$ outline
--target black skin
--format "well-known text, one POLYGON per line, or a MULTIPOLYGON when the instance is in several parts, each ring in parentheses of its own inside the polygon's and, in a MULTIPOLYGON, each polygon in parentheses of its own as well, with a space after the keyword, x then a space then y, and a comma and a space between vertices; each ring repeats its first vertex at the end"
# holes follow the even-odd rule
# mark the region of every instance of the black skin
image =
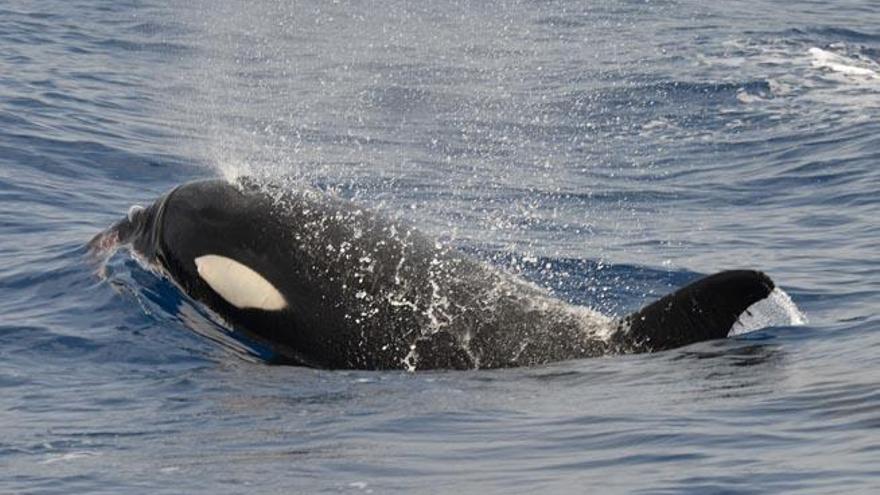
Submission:
POLYGON ((584 311, 553 298, 540 289, 446 246, 403 224, 388 220, 351 202, 313 191, 289 190, 244 179, 232 184, 216 179, 181 185, 144 210, 136 211, 94 239, 93 244, 107 243, 107 239, 129 244, 136 253, 161 267, 187 294, 211 308, 233 326, 274 347, 285 363, 325 368, 378 369, 492 368, 530 365, 609 354, 659 351, 726 336, 743 311, 772 292, 775 284, 761 272, 745 270, 721 272, 698 281, 617 322, 584 315, 584 311), (235 308, 212 290, 197 273, 194 258, 208 254, 225 256, 254 269, 278 289, 289 305, 281 311, 235 308))

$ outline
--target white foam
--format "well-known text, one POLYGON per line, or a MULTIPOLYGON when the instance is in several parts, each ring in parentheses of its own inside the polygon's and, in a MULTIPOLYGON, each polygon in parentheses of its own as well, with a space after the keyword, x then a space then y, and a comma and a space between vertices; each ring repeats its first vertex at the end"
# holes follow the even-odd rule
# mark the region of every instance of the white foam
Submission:
POLYGON ((808 51, 812 57, 812 67, 817 68, 824 69, 843 74, 847 76, 853 76, 862 78, 875 79, 880 78, 880 74, 875 70, 861 65, 858 59, 848 57, 815 47, 811 47, 808 51))
POLYGON ((64 462, 84 458, 98 456, 98 452, 82 451, 73 452, 58 454, 51 454, 39 463, 42 464, 52 464, 60 462, 64 462))
POLYGON ((749 93, 745 88, 741 88, 737 91, 736 96, 737 100, 741 103, 746 104, 764 101, 767 99, 763 93, 755 94, 749 93))
POLYGON ((742 313, 729 332, 728 336, 734 336, 773 326, 799 326, 807 323, 807 319, 804 313, 796 306, 787 293, 777 287, 765 298, 753 304, 742 313))

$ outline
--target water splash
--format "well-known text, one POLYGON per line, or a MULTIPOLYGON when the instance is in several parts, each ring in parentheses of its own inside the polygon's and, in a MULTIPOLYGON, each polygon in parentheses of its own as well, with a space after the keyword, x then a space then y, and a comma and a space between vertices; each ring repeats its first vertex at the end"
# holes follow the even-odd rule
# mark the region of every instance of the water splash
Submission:
POLYGON ((744 334, 767 327, 780 326, 800 326, 807 323, 807 317, 797 306, 786 292, 777 287, 765 298, 749 307, 740 317, 729 332, 728 337, 744 334))
POLYGON ((877 63, 861 59, 857 57, 848 57, 826 50, 815 47, 811 47, 808 51, 812 58, 812 67, 820 69, 824 69, 850 77, 862 79, 880 79, 880 74, 877 69, 880 69, 877 63))

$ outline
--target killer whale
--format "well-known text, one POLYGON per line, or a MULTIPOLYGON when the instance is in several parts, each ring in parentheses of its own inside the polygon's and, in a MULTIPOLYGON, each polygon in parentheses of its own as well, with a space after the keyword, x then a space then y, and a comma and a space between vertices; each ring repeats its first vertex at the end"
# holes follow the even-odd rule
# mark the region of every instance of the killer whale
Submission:
POLYGON ((440 243, 409 226, 348 201, 312 189, 291 189, 244 178, 236 181, 204 180, 179 185, 147 208, 137 208, 92 240, 91 246, 128 245, 134 253, 162 271, 192 298, 202 303, 235 328, 272 346, 285 363, 325 368, 380 369, 492 368, 535 365, 555 361, 613 354, 659 351, 726 336, 752 305, 768 297, 776 286, 770 278, 756 270, 725 271, 699 280, 619 320, 554 298, 543 289, 440 243))

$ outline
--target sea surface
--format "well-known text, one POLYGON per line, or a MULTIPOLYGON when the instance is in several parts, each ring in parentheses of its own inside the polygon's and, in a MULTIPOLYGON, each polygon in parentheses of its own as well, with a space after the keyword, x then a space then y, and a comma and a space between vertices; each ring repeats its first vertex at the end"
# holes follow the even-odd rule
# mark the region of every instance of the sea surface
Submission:
POLYGON ((880 4, 876 0, 714 1, 681 0, 469 1, 0 0, 0 493, 375 493, 428 494, 635 493, 878 493, 880 489, 880 4), (146 204, 176 185, 191 179, 245 175, 274 178, 352 198, 550 289, 560 298, 620 316, 701 276, 728 268, 757 268, 771 275, 809 320, 805 326, 780 326, 656 354, 603 357, 522 369, 414 372, 335 371, 265 365, 169 283, 122 249, 107 259, 90 257, 84 244, 135 204, 146 204))

